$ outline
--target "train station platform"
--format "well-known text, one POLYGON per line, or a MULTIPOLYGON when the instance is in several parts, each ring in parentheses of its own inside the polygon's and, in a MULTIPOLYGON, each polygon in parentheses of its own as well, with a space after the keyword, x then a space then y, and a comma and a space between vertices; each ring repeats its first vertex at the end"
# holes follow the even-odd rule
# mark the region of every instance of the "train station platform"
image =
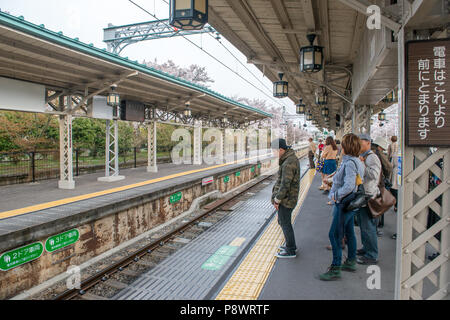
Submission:
MULTIPOLYGON (((328 199, 318 188, 320 184, 320 176, 311 171, 303 178, 299 204, 294 213, 294 230, 299 251, 296 259, 277 259, 274 255, 278 252, 278 247, 284 243, 284 237, 275 217, 230 275, 225 283, 215 296, 216 300, 389 300, 394 299, 395 259, 395 249, 396 241, 390 238, 396 231, 396 220, 393 211, 386 214, 385 220, 384 235, 379 238, 380 261, 378 265, 381 270, 381 290, 368 290, 367 281, 372 274, 367 274, 368 266, 359 266, 357 273, 347 273, 343 272, 341 280, 333 282, 324 282, 319 280, 319 274, 326 272, 327 268, 331 264, 332 253, 325 248, 329 244, 328 233, 332 218, 331 213, 331 206, 327 206, 328 199)), ((361 247, 359 228, 355 228, 358 241, 358 248, 361 247)))

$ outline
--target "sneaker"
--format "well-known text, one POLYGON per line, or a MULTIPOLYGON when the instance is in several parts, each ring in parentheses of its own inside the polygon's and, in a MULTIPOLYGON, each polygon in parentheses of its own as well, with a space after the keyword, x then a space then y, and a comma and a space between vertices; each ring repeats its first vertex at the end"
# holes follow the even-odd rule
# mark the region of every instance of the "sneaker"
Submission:
POLYGON ((319 276, 320 280, 325 281, 330 281, 337 280, 341 278, 341 266, 330 266, 327 271, 326 273, 322 274, 319 276))
POLYGON ((377 232, 377 236, 380 237, 381 237, 385 234, 384 233, 382 230, 378 230, 377 232))
POLYGON ((282 251, 278 253, 275 256, 275 257, 283 259, 291 259, 296 258, 296 254, 291 254, 286 251, 282 251))
POLYGON ((395 240, 397 239, 397 234, 394 234, 391 238, 395 240))
POLYGON ((363 249, 358 249, 357 252, 357 256, 364 256, 366 253, 367 252, 363 249))
POLYGON ((378 264, 378 260, 368 258, 364 256, 360 256, 362 257, 357 258, 357 263, 363 265, 374 265, 378 264))
MULTIPOLYGON (((287 247, 283 246, 280 246, 279 249, 281 251, 287 251, 287 247)), ((298 253, 298 249, 297 250, 296 248, 295 253, 298 253)))
POLYGON ((357 271, 356 264, 356 260, 352 261, 348 260, 346 260, 342 266, 341 269, 343 271, 351 272, 355 272, 357 271))

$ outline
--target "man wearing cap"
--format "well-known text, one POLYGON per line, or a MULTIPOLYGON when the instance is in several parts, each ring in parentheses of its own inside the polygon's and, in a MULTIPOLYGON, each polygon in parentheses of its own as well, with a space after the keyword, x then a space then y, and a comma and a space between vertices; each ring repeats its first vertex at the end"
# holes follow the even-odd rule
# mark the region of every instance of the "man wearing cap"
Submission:
POLYGON ((297 249, 296 244, 295 237, 292 225, 292 213, 297 204, 299 195, 300 183, 300 167, 299 160, 291 147, 288 147, 284 139, 278 139, 272 142, 272 148, 274 155, 279 158, 279 172, 277 181, 273 189, 272 196, 272 203, 278 212, 278 222, 282 229, 286 241, 286 245, 280 248, 280 252, 275 256, 279 258, 295 258, 297 249))
MULTIPOLYGON (((363 247, 356 253, 360 256, 357 260, 357 263, 365 265, 372 265, 378 263, 378 248, 377 225, 377 219, 373 219, 372 215, 367 206, 366 206, 359 209, 356 215, 361 232, 361 240, 363 247)), ((376 198, 380 192, 378 185, 381 171, 381 163, 378 157, 371 149, 371 137, 367 134, 363 134, 359 136, 361 140, 361 152, 360 159, 365 165, 364 180, 364 188, 368 198, 376 198)))

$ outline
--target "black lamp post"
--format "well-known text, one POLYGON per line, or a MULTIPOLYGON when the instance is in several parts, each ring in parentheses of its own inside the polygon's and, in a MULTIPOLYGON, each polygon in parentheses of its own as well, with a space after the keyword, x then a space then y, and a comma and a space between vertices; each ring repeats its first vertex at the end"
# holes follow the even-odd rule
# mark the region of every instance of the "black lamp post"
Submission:
POLYGON ((169 24, 179 29, 188 30, 201 30, 208 21, 208 0, 170 0, 170 13, 169 24))
POLYGON ((304 115, 306 111, 306 106, 303 102, 303 99, 300 99, 300 101, 298 105, 296 107, 297 114, 302 115, 304 115))
POLYGON ((328 101, 328 94, 325 87, 321 87, 320 88, 316 90, 316 104, 319 105, 327 105, 328 101))
POLYGON ((314 45, 314 41, 317 35, 313 34, 308 34, 307 37, 310 43, 310 45, 301 48, 300 53, 300 68, 301 72, 307 72, 312 73, 321 71, 323 68, 324 57, 323 52, 323 47, 317 46, 314 45))
POLYGON ((279 73, 279 75, 280 81, 275 82, 274 85, 274 97, 279 98, 284 98, 288 96, 288 83, 287 81, 283 81, 284 74, 283 73, 279 73))

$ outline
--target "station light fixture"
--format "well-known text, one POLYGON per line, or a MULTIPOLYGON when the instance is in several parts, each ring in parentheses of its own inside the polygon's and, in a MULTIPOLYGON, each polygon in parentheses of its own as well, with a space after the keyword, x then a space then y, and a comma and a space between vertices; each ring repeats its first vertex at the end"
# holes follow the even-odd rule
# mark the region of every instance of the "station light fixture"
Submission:
POLYGON ((115 85, 113 86, 111 86, 111 92, 108 94, 107 99, 107 105, 112 107, 115 108, 119 106, 120 106, 120 95, 114 90, 118 87, 115 85))
POLYGON ((384 112, 380 112, 378 116, 378 120, 381 122, 387 121, 386 120, 386 114, 384 112))
POLYGON ((299 104, 296 105, 296 108, 297 114, 302 115, 304 115, 306 111, 306 106, 303 102, 303 98, 302 100, 301 98, 299 104))
POLYGON ((383 100, 383 102, 388 103, 393 103, 398 102, 398 94, 396 90, 392 90, 383 100))
POLYGON ((228 124, 229 122, 228 117, 227 119, 226 114, 223 119, 222 118, 222 122, 225 124, 228 124))
POLYGON ((314 43, 316 36, 315 34, 307 34, 307 38, 311 44, 308 46, 302 47, 300 51, 300 71, 305 72, 312 73, 321 71, 323 69, 324 59, 323 51, 323 47, 319 46, 315 46, 314 43))
POLYGON ((327 105, 328 103, 328 95, 327 91, 325 87, 321 87, 317 89, 315 93, 316 97, 316 104, 319 105, 327 105))
POLYGON ((184 30, 201 30, 208 21, 208 0, 170 0, 170 13, 169 22, 173 27, 184 30))
POLYGON ((274 85, 274 97, 279 98, 284 98, 288 96, 288 83, 287 81, 283 81, 284 74, 283 73, 279 73, 279 75, 280 81, 275 82, 274 85))
POLYGON ((307 117, 306 115, 306 120, 309 121, 313 121, 313 117, 311 112, 308 112, 307 117))
POLYGON ((327 107, 323 107, 321 110, 321 115, 324 117, 329 117, 329 109, 327 107))
POLYGON ((185 110, 183 112, 184 116, 187 118, 192 116, 192 111, 190 107, 190 102, 187 102, 185 105, 185 110))

